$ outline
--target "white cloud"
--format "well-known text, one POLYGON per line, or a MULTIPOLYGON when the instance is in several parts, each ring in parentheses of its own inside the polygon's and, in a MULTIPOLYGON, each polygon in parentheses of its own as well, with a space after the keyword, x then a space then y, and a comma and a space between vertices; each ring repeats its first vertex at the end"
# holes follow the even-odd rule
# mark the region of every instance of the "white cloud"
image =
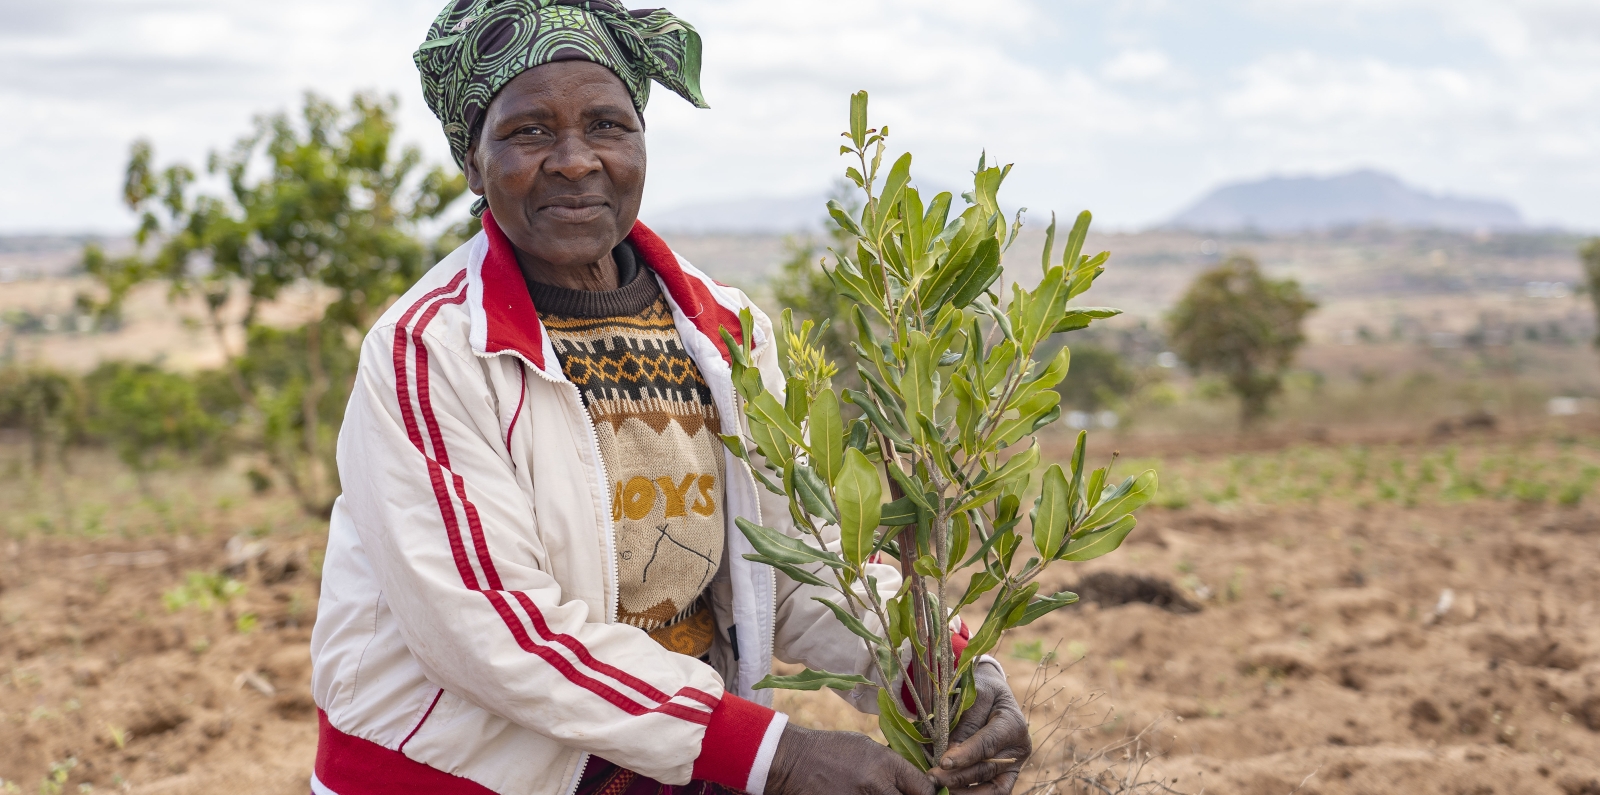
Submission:
POLYGON ((1127 82, 1146 82, 1167 76, 1172 70, 1171 62, 1164 52, 1152 49, 1130 49, 1120 52, 1103 67, 1103 73, 1109 80, 1127 82))
MULTIPOLYGON (((928 184, 958 186, 982 149, 1018 165, 1009 188, 1011 200, 1040 210, 1094 207, 1100 217, 1122 226, 1154 222, 1217 182, 1268 173, 1378 166, 1432 188, 1512 198, 1533 217, 1600 227, 1600 5, 1590 0, 1140 0, 993 0, 979 8, 964 0, 812 0, 799 4, 743 0, 673 0, 668 4, 705 35, 707 112, 658 89, 649 110, 651 167, 647 210, 694 200, 818 191, 844 169, 836 150, 851 90, 871 89, 875 121, 890 123, 897 146, 917 151, 919 172, 928 184), (1393 35, 1419 45, 1385 49, 1374 43, 1403 12, 1415 27, 1393 35), (1227 21, 1205 32, 1186 29, 1213 16, 1227 21)), ((338 98, 367 87, 402 98, 401 135, 441 162, 449 155, 420 96, 409 55, 437 11, 439 0, 278 0, 179 0, 134 4, 103 0, 57 0, 47 6, 3 0, 11 16, 0 34, 0 99, 8 113, 0 132, 0 229, 128 228, 132 221, 116 202, 128 142, 148 135, 162 156, 201 164, 207 150, 228 145, 258 112, 295 108, 305 88, 338 98)))

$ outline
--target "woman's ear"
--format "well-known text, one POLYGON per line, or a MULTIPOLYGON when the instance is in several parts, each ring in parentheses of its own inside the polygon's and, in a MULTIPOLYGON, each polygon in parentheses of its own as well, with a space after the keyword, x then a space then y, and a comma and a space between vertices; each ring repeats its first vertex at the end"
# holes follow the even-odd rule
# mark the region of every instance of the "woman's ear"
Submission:
POLYGON ((469 145, 463 159, 463 169, 469 190, 476 195, 480 196, 484 195, 485 189, 482 173, 477 164, 476 159, 478 148, 476 140, 469 145))

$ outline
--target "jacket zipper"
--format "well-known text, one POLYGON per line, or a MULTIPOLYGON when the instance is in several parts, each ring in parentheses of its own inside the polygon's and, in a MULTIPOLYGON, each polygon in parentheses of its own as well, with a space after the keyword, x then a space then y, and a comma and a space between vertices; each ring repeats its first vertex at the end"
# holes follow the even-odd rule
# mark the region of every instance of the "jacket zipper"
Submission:
MULTIPOLYGON (((594 429, 592 416, 582 398, 581 392, 575 384, 568 380, 558 381, 524 360, 523 365, 533 370, 542 378, 552 383, 563 383, 569 388, 584 417, 584 425, 601 477, 600 487, 603 493, 601 520, 606 529, 606 567, 609 584, 607 599, 607 609, 608 623, 616 623, 619 602, 615 553, 615 525, 606 507, 611 496, 609 476, 598 446, 598 439, 594 429)), ((582 752, 577 766, 565 795, 575 795, 591 757, 590 753, 582 752)))
MULTIPOLYGON (((768 628, 766 654, 769 667, 772 650, 775 646, 777 585, 775 573, 769 571, 768 575, 770 589, 769 602, 770 609, 767 616, 768 628)), ((738 461, 744 472, 746 482, 753 498, 754 521, 758 526, 763 523, 760 501, 760 487, 753 474, 753 464, 743 461, 738 461)), ((730 388, 737 413, 736 426, 742 435, 748 435, 748 419, 744 412, 744 400, 737 389, 733 387, 730 377, 730 388)), ((752 357, 756 353, 752 349, 752 357)))

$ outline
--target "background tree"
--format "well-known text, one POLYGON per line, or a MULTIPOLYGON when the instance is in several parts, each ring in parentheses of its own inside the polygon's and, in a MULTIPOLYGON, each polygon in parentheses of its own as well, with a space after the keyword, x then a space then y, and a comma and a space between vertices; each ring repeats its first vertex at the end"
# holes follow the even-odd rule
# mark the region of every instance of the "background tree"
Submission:
POLYGON ((1272 280, 1265 277, 1253 257, 1236 255, 1198 277, 1168 316, 1169 330, 1174 352, 1193 371, 1218 373, 1239 398, 1241 427, 1250 428, 1265 415, 1269 399, 1281 390, 1283 375, 1305 338, 1301 328, 1303 320, 1316 306, 1293 280, 1272 280))
MULTIPOLYGON (((1580 248, 1579 255, 1584 269, 1587 292, 1597 311, 1600 315, 1600 236, 1589 240, 1580 248)), ((1600 331, 1597 331, 1595 345, 1600 348, 1600 331)))
POLYGON ((226 153, 212 153, 207 171, 228 187, 220 197, 195 190, 196 172, 181 163, 158 171, 148 142, 134 144, 124 184, 124 202, 141 217, 134 255, 112 259, 92 245, 85 251, 85 269, 101 286, 101 296, 83 301, 104 316, 115 316, 132 286, 152 280, 168 284, 172 299, 200 295, 208 312, 208 324, 225 356, 224 374, 274 468, 310 512, 326 515, 338 490, 332 447, 354 373, 354 343, 392 298, 409 287, 444 248, 476 231, 472 225, 449 229, 430 247, 421 232, 466 190, 463 176, 438 166, 419 174, 420 150, 393 145, 395 101, 358 93, 346 109, 308 93, 298 121, 282 113, 257 119, 255 130, 226 153), (311 288, 310 319, 295 329, 274 329, 260 323, 259 309, 293 285, 311 288))
MULTIPOLYGON (((829 358, 839 366, 839 377, 854 387, 856 355, 845 321, 850 315, 853 303, 840 293, 823 267, 823 248, 819 241, 807 237, 786 239, 787 256, 769 285, 776 306, 791 311, 797 321, 811 321, 818 330, 818 343, 829 358)), ((854 238, 849 232, 838 227, 830 216, 823 221, 828 230, 826 242, 834 250, 847 250, 854 246, 854 238)), ((849 212, 859 212, 854 185, 841 181, 830 191, 830 200, 837 202, 849 212)), ((779 338, 780 345, 786 344, 786 340, 779 338)))
POLYGON ((78 383, 68 375, 46 368, 23 369, 8 367, 0 370, 0 427, 20 429, 26 433, 30 442, 31 459, 36 473, 41 471, 52 452, 65 465, 67 444, 81 429, 81 414, 82 394, 78 383))
POLYGON ((1055 387, 1062 397, 1062 404, 1070 408, 1096 412, 1105 407, 1115 407, 1138 387, 1139 380, 1135 373, 1125 364, 1121 355, 1108 348, 1092 345, 1079 344, 1072 347, 1072 377, 1055 387))

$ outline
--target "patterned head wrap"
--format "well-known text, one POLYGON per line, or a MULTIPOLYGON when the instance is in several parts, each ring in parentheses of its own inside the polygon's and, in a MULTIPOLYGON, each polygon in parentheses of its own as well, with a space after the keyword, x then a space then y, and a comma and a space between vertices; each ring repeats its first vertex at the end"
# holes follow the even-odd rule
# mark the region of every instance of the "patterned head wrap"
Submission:
POLYGON ((652 78, 701 108, 707 107, 700 90, 701 39, 692 26, 663 9, 630 11, 617 0, 453 0, 435 20, 413 58, 420 71, 425 101, 440 120, 457 164, 462 166, 473 130, 495 95, 509 82, 526 70, 558 60, 588 60, 608 67, 620 77, 641 114, 647 103, 652 78))

